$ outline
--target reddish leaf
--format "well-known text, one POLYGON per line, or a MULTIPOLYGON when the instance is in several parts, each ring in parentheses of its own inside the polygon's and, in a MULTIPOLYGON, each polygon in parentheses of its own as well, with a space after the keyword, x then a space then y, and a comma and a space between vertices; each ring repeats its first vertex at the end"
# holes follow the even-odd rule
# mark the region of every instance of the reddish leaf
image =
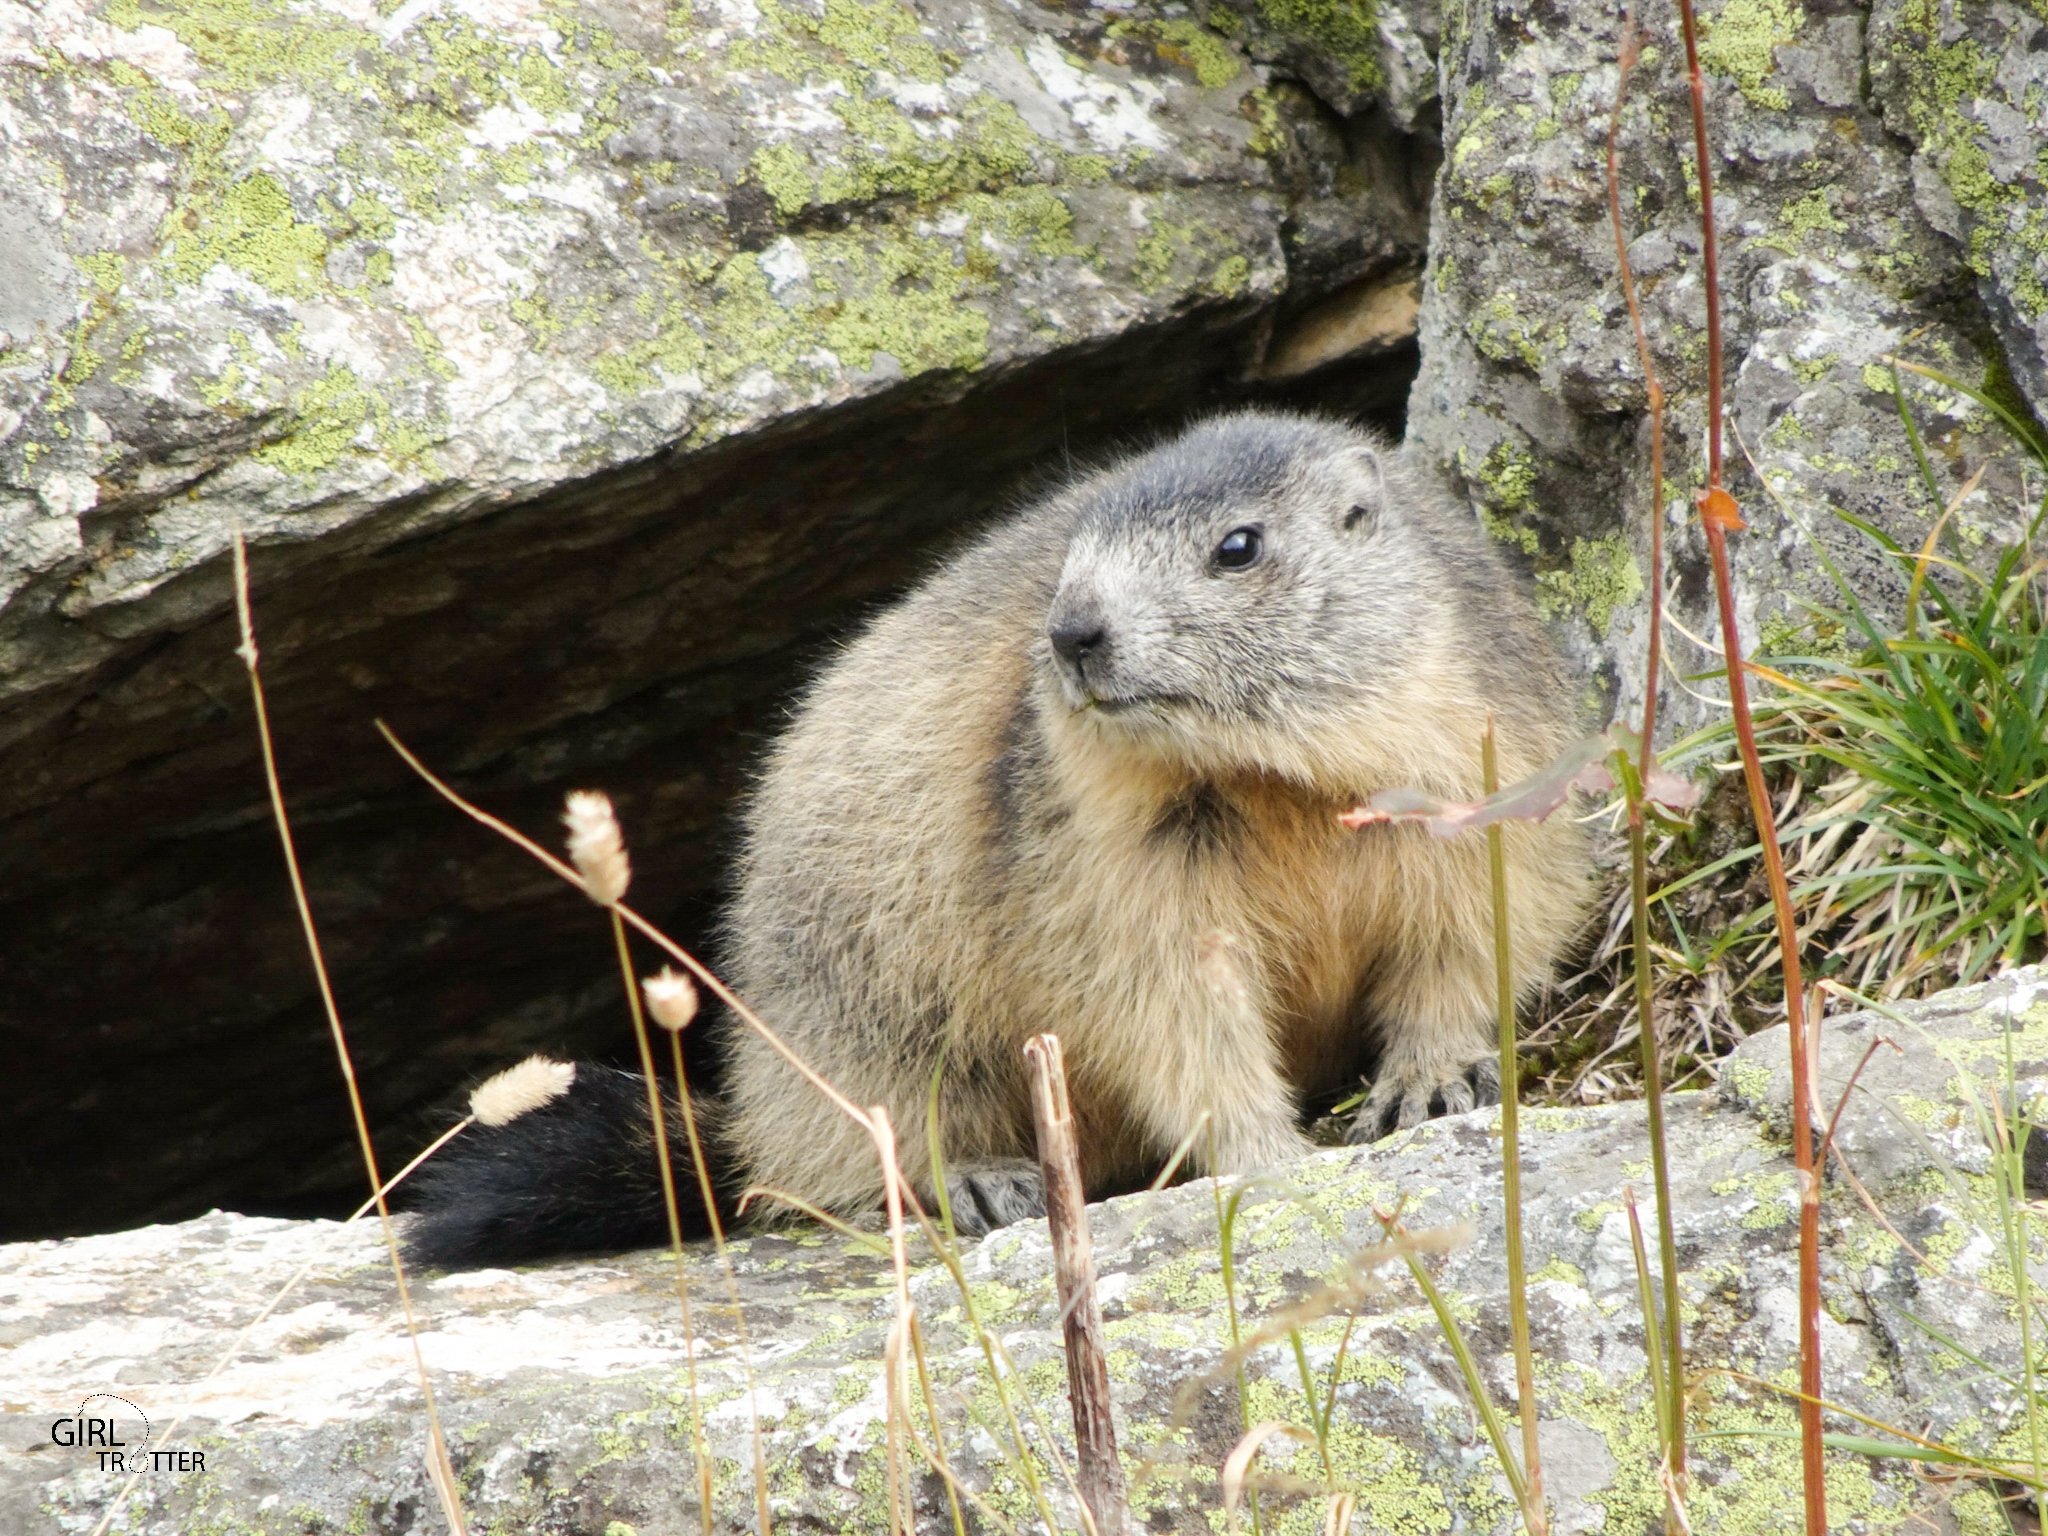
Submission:
MULTIPOLYGON (((1343 825, 1355 829, 1373 825, 1412 822, 1424 823, 1435 836, 1449 837, 1468 829, 1511 820, 1541 821, 1557 810, 1575 789, 1591 793, 1610 792, 1617 783, 1608 762, 1616 752, 1636 756, 1637 736, 1618 723, 1599 736, 1584 739, 1534 774, 1479 801, 1454 802, 1412 787, 1381 790, 1338 818, 1343 825)), ((1700 798, 1695 785, 1661 769, 1652 768, 1645 798, 1675 813, 1687 812, 1700 798)))
POLYGON ((1714 485, 1698 494, 1697 503, 1703 521, 1729 532, 1742 531, 1746 526, 1735 500, 1722 486, 1714 485))

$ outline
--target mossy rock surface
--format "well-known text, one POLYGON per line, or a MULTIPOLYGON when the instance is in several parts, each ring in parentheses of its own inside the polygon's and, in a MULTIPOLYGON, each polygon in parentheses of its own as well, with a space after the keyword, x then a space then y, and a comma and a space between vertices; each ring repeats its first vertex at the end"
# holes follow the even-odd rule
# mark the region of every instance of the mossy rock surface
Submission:
MULTIPOLYGON (((699 1244, 685 1258, 695 1342, 687 1356, 671 1262, 661 1253, 412 1278, 421 1340, 473 1531, 699 1531, 690 1373, 709 1455, 715 1530, 754 1530, 754 1418, 775 1528, 882 1532, 890 1527, 883 1359, 894 1302, 888 1260, 842 1237, 800 1229, 748 1238, 732 1250, 745 1334, 715 1256, 699 1244)), ((204 1470, 148 1472, 112 1526, 118 1532, 339 1532, 439 1522, 422 1469, 421 1393, 375 1231, 217 1215, 174 1226, 0 1250, 11 1407, 0 1423, 0 1521, 10 1529, 89 1529, 121 1482, 83 1450, 51 1445, 48 1426, 91 1392, 116 1393, 159 1426, 189 1414, 171 1448, 203 1450, 204 1470), (228 1343, 300 1265, 310 1274, 217 1377, 206 1375, 228 1343)), ((1829 1179, 1822 1207, 1825 1387, 1830 1399, 1877 1420, 1931 1430, 1971 1454, 2015 1454, 2020 1427, 1998 1371, 2015 1371, 2019 1338, 1979 1116, 2016 1081, 2022 1103, 2048 1084, 2048 973, 2032 969, 1883 1018, 1829 1020, 1820 1085, 1832 1104, 1872 1042, 1886 1040, 1851 1096, 1838 1142, 1884 1216, 1880 1223, 1841 1179, 1829 1179)), ((1716 1091, 1676 1094, 1669 1104, 1675 1218, 1694 1392, 1693 1528, 1756 1533, 1799 1530, 1798 1459, 1788 1399, 1756 1383, 1796 1379, 1796 1182, 1783 1137, 1783 1028, 1745 1043, 1716 1091)), ((1529 1112, 1522 1132, 1530 1308, 1550 1491, 1559 1531, 1639 1531, 1660 1523, 1656 1441, 1624 1198, 1632 1191, 1652 1221, 1642 1106, 1529 1112)), ((1308 1423, 1299 1364, 1283 1336, 1250 1352, 1242 1410, 1226 1350, 1233 1325, 1218 1257, 1218 1196, 1206 1182, 1091 1208, 1118 1430, 1146 1528, 1205 1533, 1222 1517, 1218 1472, 1246 1422, 1308 1423)), ((1434 1316, 1397 1262, 1360 1288, 1355 1326, 1336 1314, 1305 1322, 1302 1354, 1321 1401, 1342 1351, 1326 1471, 1312 1444, 1280 1438, 1263 1455, 1268 1529, 1321 1531, 1324 1482, 1356 1495, 1359 1529, 1413 1533, 1515 1530, 1517 1518, 1434 1316)), ((1235 1299, 1246 1335, 1334 1280, 1383 1236, 1376 1209, 1445 1240, 1430 1262, 1498 1401, 1511 1402, 1497 1109, 1437 1121, 1367 1149, 1322 1153, 1243 1192, 1235 1221, 1235 1299)), ((1001 1340, 1019 1447, 952 1278, 913 1243, 910 1292, 922 1324, 938 1428, 978 1529, 1040 1516, 1076 1530, 1060 1326, 1043 1223, 1000 1230, 964 1256, 978 1322, 1001 1340)), ((1827 1460, 1832 1519, 1864 1533, 1973 1530, 1979 1509, 1905 1463, 1834 1452, 1827 1460)), ((918 1459, 904 1481, 922 1532, 952 1529, 942 1484, 918 1459)), ((918 1435, 933 1429, 921 1389, 912 1387, 918 1435)))

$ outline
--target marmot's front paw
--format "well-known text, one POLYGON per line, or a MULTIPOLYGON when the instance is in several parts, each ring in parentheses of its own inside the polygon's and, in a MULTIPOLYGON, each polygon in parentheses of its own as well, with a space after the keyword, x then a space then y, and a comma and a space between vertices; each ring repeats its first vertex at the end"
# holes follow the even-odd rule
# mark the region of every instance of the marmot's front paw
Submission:
POLYGON ((978 1237, 1003 1226, 1045 1214, 1045 1196, 1040 1168, 1036 1162, 1022 1159, 973 1160, 946 1168, 947 1197, 955 1230, 961 1237, 978 1237))
POLYGON ((1497 1104, 1500 1099, 1499 1063, 1494 1057, 1482 1057, 1459 1067, 1417 1063, 1408 1067, 1385 1065, 1346 1131, 1346 1140, 1354 1145, 1375 1141, 1398 1129, 1414 1126, 1433 1116, 1460 1113, 1476 1107, 1497 1104))

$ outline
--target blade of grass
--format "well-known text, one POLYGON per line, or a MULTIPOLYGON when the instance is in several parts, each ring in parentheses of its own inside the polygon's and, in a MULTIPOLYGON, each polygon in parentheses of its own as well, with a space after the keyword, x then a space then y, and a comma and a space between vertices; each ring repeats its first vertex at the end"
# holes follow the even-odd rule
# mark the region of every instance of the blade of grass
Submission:
MULTIPOLYGON (((1402 1253, 1411 1274, 1435 1316, 1514 1497, 1526 1520, 1530 1508, 1528 1484, 1499 1414, 1486 1390, 1484 1381, 1457 1318, 1419 1257, 1413 1252, 1402 1253)), ((1374 1214, 1391 1240, 1406 1231, 1394 1212, 1375 1209, 1374 1214)))
MULTIPOLYGON (((1531 1536, 1548 1536, 1548 1517, 1543 1496, 1539 1420, 1528 1314, 1519 1133, 1519 1067, 1505 852, 1502 827, 1496 822, 1486 827, 1495 957, 1498 1045, 1501 1082, 1504 1224, 1506 1243, 1507 1290, 1522 1442, 1524 1485, 1523 1517, 1531 1536)), ((1500 790, 1494 724, 1490 714, 1482 738, 1482 770, 1485 793, 1490 796, 1500 790)))

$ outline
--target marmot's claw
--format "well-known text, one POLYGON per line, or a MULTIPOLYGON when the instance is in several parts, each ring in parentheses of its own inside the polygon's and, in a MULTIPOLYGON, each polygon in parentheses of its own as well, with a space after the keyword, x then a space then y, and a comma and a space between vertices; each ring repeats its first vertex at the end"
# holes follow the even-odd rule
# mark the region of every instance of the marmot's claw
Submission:
POLYGON ((1497 1104, 1500 1099, 1499 1062, 1490 1056, 1473 1060, 1448 1078, 1433 1081, 1420 1072, 1383 1071, 1347 1129, 1346 1140, 1354 1145, 1377 1141, 1396 1130, 1409 1128, 1435 1116, 1461 1113, 1474 1108, 1497 1104))
POLYGON ((1003 1226, 1045 1214, 1045 1199, 1041 1173, 1037 1163, 1019 1158, 967 1162, 946 1168, 947 1195, 955 1230, 961 1237, 978 1237, 1003 1226))

